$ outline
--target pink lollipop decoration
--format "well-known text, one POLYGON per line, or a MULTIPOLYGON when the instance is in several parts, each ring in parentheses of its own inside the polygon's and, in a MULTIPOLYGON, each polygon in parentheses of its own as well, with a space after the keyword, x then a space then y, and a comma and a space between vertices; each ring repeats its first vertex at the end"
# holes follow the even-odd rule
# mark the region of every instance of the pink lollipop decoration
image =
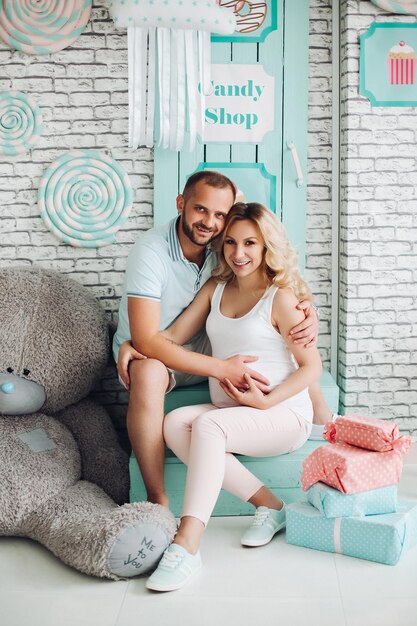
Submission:
POLYGON ((10 47, 28 54, 35 55, 48 54, 62 50, 74 42, 84 30, 88 22, 91 12, 92 0, 0 0, 0 38, 10 47))

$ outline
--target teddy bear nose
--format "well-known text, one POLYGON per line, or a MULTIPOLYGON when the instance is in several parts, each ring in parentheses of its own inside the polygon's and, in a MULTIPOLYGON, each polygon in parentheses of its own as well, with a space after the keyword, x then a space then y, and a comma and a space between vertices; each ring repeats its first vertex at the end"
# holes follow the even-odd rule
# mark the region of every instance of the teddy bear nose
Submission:
POLYGON ((1 385, 0 388, 3 393, 10 394, 14 392, 15 386, 13 383, 9 382, 8 382, 1 385))

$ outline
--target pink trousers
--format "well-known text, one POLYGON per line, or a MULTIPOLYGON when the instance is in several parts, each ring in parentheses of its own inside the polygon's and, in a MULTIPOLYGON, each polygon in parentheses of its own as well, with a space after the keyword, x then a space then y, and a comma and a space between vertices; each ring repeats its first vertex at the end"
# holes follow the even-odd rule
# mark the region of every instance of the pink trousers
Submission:
POLYGON ((178 408, 166 415, 164 422, 164 435, 167 445, 188 467, 183 510, 182 516, 193 516, 207 524, 222 487, 247 502, 263 485, 233 454, 239 454, 258 457, 281 455, 295 450, 305 443, 311 430, 311 424, 286 407, 280 405, 264 410, 243 406, 217 409, 213 404, 203 404, 178 408))

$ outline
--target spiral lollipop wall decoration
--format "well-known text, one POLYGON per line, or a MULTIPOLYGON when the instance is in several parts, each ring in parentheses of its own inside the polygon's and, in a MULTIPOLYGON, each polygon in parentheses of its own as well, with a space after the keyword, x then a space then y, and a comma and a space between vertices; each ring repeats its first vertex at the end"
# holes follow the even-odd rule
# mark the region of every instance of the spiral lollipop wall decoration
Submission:
POLYGON ((417 14, 417 0, 371 0, 371 2, 380 8, 388 12, 399 14, 417 14))
POLYGON ((47 54, 59 51, 73 43, 84 30, 88 22, 91 12, 92 0, 0 0, 0 38, 10 47, 28 54, 35 55, 47 54))
POLYGON ((91 248, 104 246, 115 242, 115 234, 124 223, 129 215, 133 201, 133 194, 128 175, 118 163, 106 155, 94 150, 79 150, 66 153, 51 164, 42 177, 38 191, 38 200, 41 216, 47 227, 58 239, 71 246, 91 248))
POLYGON ((6 92, 0 92, 0 155, 12 156, 26 152, 35 145, 43 131, 42 117, 40 109, 34 101, 27 94, 16 91, 10 91, 6 92))

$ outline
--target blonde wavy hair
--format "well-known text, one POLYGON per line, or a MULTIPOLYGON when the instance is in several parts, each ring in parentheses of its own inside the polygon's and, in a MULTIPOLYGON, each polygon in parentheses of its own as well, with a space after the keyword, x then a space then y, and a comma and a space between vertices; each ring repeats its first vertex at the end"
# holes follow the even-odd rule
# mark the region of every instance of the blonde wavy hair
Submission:
POLYGON ((288 239, 282 224, 272 212, 259 203, 246 203, 240 202, 233 205, 228 214, 223 232, 216 242, 215 248, 219 253, 219 263, 213 272, 213 277, 219 282, 229 283, 234 277, 233 271, 226 263, 223 252, 223 245, 231 225, 237 221, 249 220, 257 226, 262 236, 265 251, 263 261, 263 268, 266 284, 273 284, 281 288, 287 287, 292 289, 298 299, 302 300, 307 299, 312 301, 312 292, 300 274, 298 267, 298 256, 288 239))

